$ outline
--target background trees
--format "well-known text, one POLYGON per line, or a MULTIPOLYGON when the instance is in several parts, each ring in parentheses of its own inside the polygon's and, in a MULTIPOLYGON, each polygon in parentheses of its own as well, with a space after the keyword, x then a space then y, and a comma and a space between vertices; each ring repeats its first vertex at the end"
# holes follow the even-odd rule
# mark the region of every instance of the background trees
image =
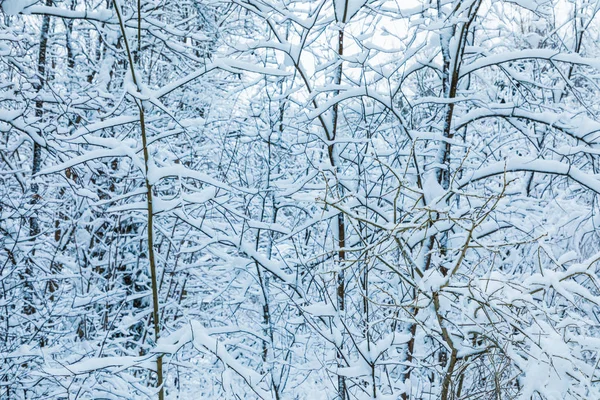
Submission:
POLYGON ((400 4, 384 1, 70 1, 22 2, 4 0, 0 38, 1 66, 0 231, 2 365, 0 383, 5 398, 358 398, 455 399, 478 398, 596 398, 599 281, 597 269, 598 120, 598 2, 420 1, 400 4))

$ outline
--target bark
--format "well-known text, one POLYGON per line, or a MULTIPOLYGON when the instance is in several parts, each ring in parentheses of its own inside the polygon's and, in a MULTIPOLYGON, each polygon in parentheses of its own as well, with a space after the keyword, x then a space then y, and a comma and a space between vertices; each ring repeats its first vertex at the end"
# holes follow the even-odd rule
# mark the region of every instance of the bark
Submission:
MULTIPOLYGON (((337 284, 336 295, 337 305, 340 316, 344 315, 345 305, 345 276, 344 272, 346 255, 345 252, 345 220, 344 213, 339 213, 337 217, 337 237, 339 270, 337 275, 336 284, 337 284)), ((332 107, 333 117, 333 127, 332 132, 329 138, 328 152, 331 165, 336 174, 338 193, 343 199, 344 191, 343 185, 339 182, 339 175, 341 172, 341 166, 335 142, 339 124, 339 103, 336 102, 332 107)), ((335 84, 340 85, 342 80, 343 66, 341 57, 343 56, 344 48, 344 32, 342 28, 338 32, 338 59, 339 64, 336 70, 335 84)), ((338 396, 340 400, 346 400, 346 385, 344 376, 338 374, 338 396)), ((340 353, 338 356, 338 367, 343 367, 343 357, 340 353)), ((344 347, 342 342, 339 347, 338 353, 342 352, 344 347)), ((338 95, 339 91, 335 90, 334 96, 338 95)))
MULTIPOLYGON (((147 194, 146 198, 147 216, 147 236, 148 258, 151 275, 152 297, 153 306, 152 313, 155 343, 159 341, 161 330, 159 316, 160 312, 159 297, 159 286, 157 274, 157 267, 154 246, 154 240, 153 236, 154 228, 153 189, 148 177, 150 159, 146 127, 144 106, 141 100, 135 99, 139 112, 139 119, 143 150, 143 154, 145 171, 145 183, 147 194)), ((140 91, 140 83, 136 75, 135 66, 132 53, 130 49, 120 8, 117 0, 112 0, 118 19, 125 46, 133 82, 140 91)), ((164 400, 163 373, 163 364, 162 355, 158 355, 156 362, 158 396, 159 400, 164 400)), ((141 13, 141 7, 138 2, 138 13, 141 13)))
MULTIPOLYGON (((34 288, 31 282, 34 276, 33 267, 33 261, 35 257, 35 244, 36 238, 40 233, 40 229, 37 214, 35 210, 41 198, 39 193, 40 189, 37 182, 34 177, 30 187, 31 197, 29 202, 32 214, 29 219, 29 233, 30 239, 33 245, 31 251, 30 260, 26 263, 24 277, 24 288, 25 292, 23 312, 27 315, 35 314, 36 310, 33 297, 34 288)), ((39 98, 35 101, 35 116, 41 122, 44 115, 43 106, 43 102, 40 97, 46 82, 47 52, 48 38, 50 23, 50 15, 43 15, 42 22, 38 54, 37 69, 37 75, 38 81, 34 86, 39 98)), ((41 170, 42 160, 42 146, 34 140, 33 145, 32 165, 31 172, 33 177, 41 170)), ((46 6, 52 6, 52 0, 46 0, 46 6)), ((39 133, 43 138, 43 132, 39 133)))

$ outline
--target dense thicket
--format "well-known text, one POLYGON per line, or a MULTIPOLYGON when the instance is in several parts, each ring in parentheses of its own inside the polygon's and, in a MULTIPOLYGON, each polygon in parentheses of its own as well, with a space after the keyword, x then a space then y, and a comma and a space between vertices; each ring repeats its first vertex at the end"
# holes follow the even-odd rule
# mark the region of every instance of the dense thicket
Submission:
POLYGON ((600 238, 598 233, 600 181, 600 3, 596 0, 319 0, 3 0, 0 42, 0 397, 8 399, 197 399, 600 399, 600 238))

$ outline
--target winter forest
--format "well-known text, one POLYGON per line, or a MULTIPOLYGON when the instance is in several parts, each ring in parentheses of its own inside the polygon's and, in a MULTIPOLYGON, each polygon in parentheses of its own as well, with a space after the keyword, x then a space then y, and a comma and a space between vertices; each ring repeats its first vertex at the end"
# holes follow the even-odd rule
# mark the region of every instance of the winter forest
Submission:
POLYGON ((600 399, 600 0, 2 0, 0 8, 0 399, 196 399, 333 400, 600 399))

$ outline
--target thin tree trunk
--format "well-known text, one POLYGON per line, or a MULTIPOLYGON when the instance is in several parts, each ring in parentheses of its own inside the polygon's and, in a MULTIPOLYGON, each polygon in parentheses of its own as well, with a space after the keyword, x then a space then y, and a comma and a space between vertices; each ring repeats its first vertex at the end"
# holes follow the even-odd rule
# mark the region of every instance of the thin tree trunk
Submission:
MULTIPOLYGON (((337 216, 337 237, 339 270, 337 276, 337 288, 336 292, 337 306, 340 317, 342 318, 345 310, 345 298, 346 294, 344 269, 346 256, 345 251, 345 219, 344 214, 340 212, 337 216)), ((333 128, 328 149, 329 159, 338 180, 338 193, 341 199, 344 195, 343 185, 339 181, 339 175, 341 172, 341 167, 339 157, 335 144, 339 123, 339 105, 336 101, 332 107, 333 113, 333 128)), ((341 57, 343 56, 344 48, 344 33, 343 28, 338 31, 338 59, 339 64, 336 70, 335 84, 339 86, 342 80, 343 66, 341 57)), ((346 400, 346 385, 344 376, 338 374, 338 396, 340 400, 346 400)), ((339 349, 338 362, 338 368, 343 367, 343 356, 340 352, 344 349, 343 339, 339 349)), ((339 90, 334 90, 334 96, 339 95, 339 90)), ((344 14, 344 21, 346 16, 344 14)))
MULTIPOLYGON (((460 30, 456 39, 458 44, 455 55, 450 53, 450 41, 456 34, 457 25, 454 25, 441 29, 440 40, 442 59, 442 96, 447 99, 452 99, 456 97, 459 80, 459 71, 467 42, 467 38, 470 26, 477 14, 481 1, 475 1, 468 10, 468 20, 460 26, 460 30)), ((450 140, 446 140, 440 145, 436 159, 436 180, 444 190, 448 190, 450 185, 450 179, 451 147, 450 140)), ((453 139, 452 125, 455 103, 450 101, 445 107, 443 123, 443 135, 446 139, 453 139)), ((432 253, 438 234, 433 234, 427 238, 421 251, 424 258, 423 271, 428 270, 431 266, 432 253)), ((413 359, 417 324, 413 323, 408 329, 410 336, 407 346, 407 363, 411 363, 413 359)), ((438 236, 440 254, 445 255, 449 233, 445 232, 438 236)), ((438 16, 439 21, 448 19, 443 15, 441 2, 437 0, 438 16)), ((444 380, 443 396, 448 397, 447 375, 444 380)), ((441 275, 446 276, 448 272, 445 266, 439 265, 441 275)), ((455 358, 453 353, 451 357, 450 370, 454 369, 455 358)), ((402 393, 402 400, 408 400, 408 393, 402 393)), ((411 372, 409 368, 405 375, 405 379, 410 378, 411 372)), ((413 318, 417 315, 419 309, 414 309, 413 318)), ((447 358, 445 352, 440 358, 447 358)))
MULTIPOLYGON (((145 119, 145 112, 143 103, 140 99, 135 99, 139 112, 139 117, 144 159, 145 175, 145 184, 147 192, 147 238, 148 256, 151 278, 153 307, 152 312, 155 344, 159 341, 161 330, 159 316, 160 307, 159 302, 159 293, 156 261, 154 249, 154 240, 153 236, 154 226, 153 198, 152 185, 149 180, 148 176, 149 164, 150 160, 145 119)), ((112 0, 118 19, 125 46, 133 82, 140 91, 140 83, 136 75, 135 66, 132 53, 127 38, 124 23, 119 5, 117 0, 112 0)), ((156 360, 158 396, 159 400, 164 400, 163 373, 163 358, 160 354, 156 360)), ((141 6, 138 2, 138 13, 141 13, 141 6)))
MULTIPOLYGON (((33 296, 34 289, 31 280, 34 274, 33 269, 33 260, 35 256, 35 245, 36 237, 40 234, 40 230, 36 208, 40 199, 39 186, 35 179, 35 175, 41 170, 42 160, 42 146, 38 142, 34 141, 31 173, 34 178, 30 187, 31 197, 30 201, 31 213, 29 220, 29 234, 32 245, 32 249, 30 255, 30 260, 26 263, 24 281, 25 294, 23 312, 27 315, 33 315, 36 311, 33 296)), ((44 114, 43 107, 43 102, 40 96, 45 85, 46 77, 47 55, 47 50, 50 22, 50 15, 44 15, 42 21, 37 66, 37 75, 38 81, 34 86, 38 96, 35 103, 35 115, 40 124, 44 114)), ((52 6, 52 0, 46 0, 46 6, 52 6)), ((43 132, 40 132, 40 136, 43 137, 43 132)))

